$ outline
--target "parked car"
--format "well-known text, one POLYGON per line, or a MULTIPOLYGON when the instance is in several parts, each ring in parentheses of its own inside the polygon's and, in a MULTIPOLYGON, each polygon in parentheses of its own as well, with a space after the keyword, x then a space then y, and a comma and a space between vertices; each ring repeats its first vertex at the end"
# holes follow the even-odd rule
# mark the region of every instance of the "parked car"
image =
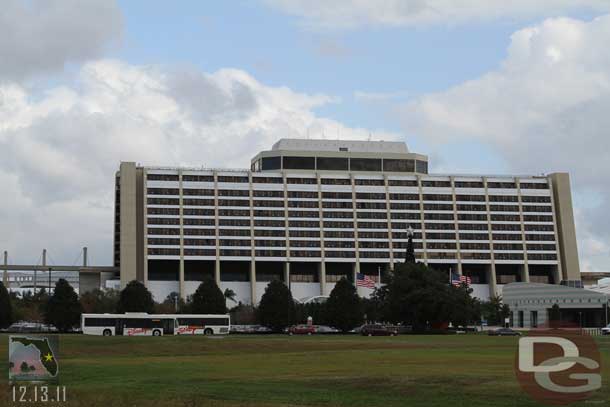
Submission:
POLYGON ((379 324, 371 324, 362 326, 360 331, 361 335, 366 336, 394 336, 398 334, 398 329, 395 327, 391 327, 379 324))
POLYGON ((340 332, 339 330, 333 327, 328 326, 324 325, 314 325, 315 331, 315 333, 320 334, 336 334, 340 332))
POLYGON ((610 335, 610 324, 606 325, 608 326, 602 328, 601 331, 602 335, 610 335))
POLYGON ((288 334, 291 335, 311 335, 317 332, 315 326, 311 325, 301 324, 302 325, 297 325, 291 326, 288 330, 288 334))
POLYGON ((491 336, 522 336, 521 332, 519 332, 509 328, 498 328, 500 329, 490 330, 488 331, 488 335, 491 336))
POLYGON ((41 323, 37 322, 19 321, 14 323, 4 330, 4 332, 25 333, 48 332, 57 332, 57 330, 54 326, 41 323))

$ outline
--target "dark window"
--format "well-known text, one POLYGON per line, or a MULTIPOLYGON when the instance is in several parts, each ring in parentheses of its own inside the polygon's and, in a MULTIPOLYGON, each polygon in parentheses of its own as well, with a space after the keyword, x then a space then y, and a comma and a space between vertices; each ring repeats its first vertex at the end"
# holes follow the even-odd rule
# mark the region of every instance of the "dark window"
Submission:
POLYGON ((191 181, 192 182, 212 182, 214 181, 214 177, 210 175, 209 176, 205 175, 183 175, 183 181, 187 182, 191 181))
POLYGON ((179 179, 178 175, 166 174, 147 174, 147 180, 152 181, 178 181, 179 179))
POLYGON ((350 158, 350 171, 381 171, 381 159, 357 158, 350 158))
POLYGON ((277 156, 273 157, 263 157, 262 160, 262 170, 276 170, 281 169, 281 157, 277 156))
POLYGON ((348 171, 348 158, 321 157, 317 157, 317 170, 343 170, 348 171))
POLYGON ((85 326, 88 327, 114 327, 116 322, 116 319, 112 318, 85 318, 85 326))
POLYGON ((351 185, 351 180, 349 179, 326 178, 325 178, 321 178, 321 184, 328 185, 351 185))
POLYGON ((450 181, 441 181, 427 180, 423 180, 422 183, 422 187, 445 187, 443 188, 451 187, 451 185, 450 181))
POLYGON ((416 163, 416 172, 418 173, 427 174, 428 172, 428 162, 424 161, 417 160, 416 163))
POLYGON ((392 179, 388 180, 388 185, 391 186, 408 186, 417 187, 418 185, 417 181, 415 180, 395 180, 392 179))
POLYGON ((283 183, 283 178, 279 177, 253 177, 252 183, 276 183, 278 184, 283 183))
POLYGON ((315 184, 317 183, 317 179, 315 178, 287 178, 286 180, 287 184, 315 184))
POLYGON ((283 169, 308 169, 315 170, 315 157, 292 157, 285 156, 283 159, 283 169))
POLYGON ((415 160, 393 159, 383 159, 383 170, 390 172, 414 172, 415 168, 415 160))
POLYGON ((221 182, 226 183, 248 183, 250 179, 246 176, 218 176, 218 182, 221 183, 221 182))

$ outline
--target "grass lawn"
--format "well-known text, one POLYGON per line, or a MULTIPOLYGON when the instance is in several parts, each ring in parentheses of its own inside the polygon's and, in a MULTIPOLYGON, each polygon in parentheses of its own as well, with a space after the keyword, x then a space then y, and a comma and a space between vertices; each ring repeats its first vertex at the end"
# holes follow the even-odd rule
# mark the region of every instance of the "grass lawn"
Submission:
MULTIPOLYGON (((61 405, 78 406, 277 406, 288 405, 321 406, 528 406, 537 404, 521 391, 513 373, 513 365, 517 344, 517 338, 476 335, 372 337, 348 336, 300 336, 158 337, 114 337, 108 338, 78 335, 66 335, 60 337, 60 382, 67 386, 68 402, 61 405)), ((590 400, 580 405, 607 404, 610 400, 607 378, 610 371, 610 338, 598 338, 602 359, 604 387, 590 400)), ((4 395, 8 395, 7 374, 0 375, 0 405, 10 405, 4 395)), ((0 356, 7 355, 7 335, 0 335, 0 356)), ((0 365, 2 371, 7 372, 9 364, 3 356, 0 365)))

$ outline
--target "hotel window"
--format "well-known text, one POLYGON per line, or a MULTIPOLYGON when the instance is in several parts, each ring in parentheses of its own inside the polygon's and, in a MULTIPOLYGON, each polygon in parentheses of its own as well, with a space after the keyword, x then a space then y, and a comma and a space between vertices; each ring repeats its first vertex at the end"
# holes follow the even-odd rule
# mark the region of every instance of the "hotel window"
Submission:
POLYGON ((385 200, 386 198, 385 193, 369 193, 360 192, 356 193, 356 199, 365 200, 385 200))
POLYGON ((353 218, 353 212, 346 212, 330 211, 326 211, 324 212, 323 213, 323 217, 326 218, 342 218, 346 219, 349 218, 353 218))
MULTIPOLYGON (((351 200, 352 198, 352 194, 347 192, 322 192, 322 197, 325 199, 347 199, 351 200)), ((317 198, 317 193, 315 197, 317 198)))
POLYGON ((254 216, 257 217, 284 217, 284 211, 282 210, 254 210, 254 216))
POLYGON ((453 205, 449 204, 430 204, 426 203, 425 205, 424 203, 424 210, 437 211, 453 211, 453 205))
MULTIPOLYGON (((234 229, 220 229, 219 232, 220 236, 250 236, 250 230, 234 229)), ((283 232, 282 235, 283 237, 283 232)))
POLYGON ((198 209, 187 208, 183 209, 183 215, 186 216, 214 216, 214 210, 212 209, 198 209))
POLYGON ((179 225, 179 221, 180 222, 178 218, 150 218, 149 216, 147 223, 151 225, 179 225))
MULTIPOLYGON (((317 211, 289 211, 289 217, 304 218, 318 218, 319 216, 319 212, 317 211)), ((284 215, 280 215, 278 216, 282 216, 284 215)))
MULTIPOLYGON (((262 257, 286 257, 286 250, 255 250, 255 256, 262 257)), ((272 279, 281 279, 276 275, 274 276, 270 275, 260 274, 256 276, 258 281, 269 281, 272 279)))
POLYGON ((552 222, 553 220, 553 216, 547 215, 524 215, 524 221, 527 222, 552 222))
POLYGON ((249 257, 251 256, 251 252, 248 248, 248 250, 228 249, 220 249, 220 256, 224 256, 243 257, 249 257))
POLYGON ((488 182, 487 186, 491 189, 515 189, 517 185, 513 182, 488 182))
MULTIPOLYGON (((455 233, 426 233, 426 239, 431 240, 454 240, 457 238, 456 237, 455 233)), ((480 239, 483 240, 488 240, 486 239, 480 239)), ((460 234, 460 238, 462 238, 461 236, 460 234)))
POLYGON ((317 179, 315 178, 286 178, 286 183, 289 184, 317 184, 317 179))
POLYGON ((152 181, 179 181, 179 179, 178 175, 166 174, 147 174, 147 180, 152 181))
POLYGON ((214 182, 214 177, 210 175, 183 175, 182 179, 186 182, 214 182))
POLYGON ((385 202, 357 202, 356 205, 357 209, 386 209, 386 205, 385 202))
POLYGON ((180 233, 180 229, 178 228, 148 228, 148 235, 179 235, 180 233))
POLYGON ((460 245, 460 250, 483 250, 487 251, 490 249, 490 245, 487 243, 467 243, 461 242, 460 245))
POLYGON ((308 228, 319 228, 319 222, 315 221, 289 221, 289 227, 308 228))
POLYGON ((264 170, 277 170, 281 169, 281 157, 279 156, 275 156, 273 157, 264 157, 260 160, 262 161, 261 165, 261 169, 264 170))
POLYGON ((350 179, 338 178, 321 178, 321 184, 326 185, 351 185, 351 181, 350 179))
POLYGON ((179 189, 175 188, 147 188, 147 194, 150 195, 179 195, 179 189))
POLYGON ((522 244, 512 243, 497 243, 493 245, 494 249, 494 250, 501 251, 521 251, 523 250, 523 246, 522 244))
POLYGON ((252 182, 255 183, 272 183, 279 184, 283 183, 283 178, 279 177, 253 177, 252 182))
POLYGON ((249 191, 247 190, 241 190, 234 189, 230 190, 218 190, 218 195, 221 196, 231 196, 235 197, 239 196, 244 197, 249 197, 249 191))
MULTIPOLYGON (((348 209, 352 209, 353 206, 351 201, 349 202, 331 202, 325 201, 323 202, 322 203, 322 207, 325 208, 333 208, 348 209)), ((316 205, 317 207, 317 203, 316 201, 316 205)))
MULTIPOLYGON (((408 223, 391 222, 391 228, 395 230, 404 230, 408 229, 409 226, 413 225, 408 223)), ((413 237, 415 239, 421 239, 421 233, 416 232, 413 237)), ((405 232, 404 237, 400 237, 403 235, 399 235, 398 234, 396 238, 400 238, 400 239, 404 238, 406 239, 407 237, 405 232)), ((418 227, 419 229, 419 224, 413 224, 414 225, 418 227)))
POLYGON ((419 195, 417 194, 405 194, 395 193, 391 193, 390 196, 390 200, 419 200, 419 195))
MULTIPOLYGON (((353 248, 355 247, 355 243, 352 239, 352 241, 341 241, 325 240, 324 245, 325 247, 334 248, 353 248)), ((362 247, 362 243, 360 246, 362 247)))
POLYGON ((147 200, 147 204, 150 205, 179 205, 179 199, 177 198, 148 198, 147 200))
POLYGON ((284 247, 286 242, 284 241, 286 240, 255 240, 255 246, 260 247, 284 247))
POLYGON ((154 208, 148 207, 147 210, 148 215, 179 215, 179 208, 154 208))
POLYGON ((415 160, 395 159, 383 159, 383 170, 389 172, 415 172, 415 160))
POLYGON ((420 220, 421 218, 420 213, 407 213, 395 212, 391 212, 391 219, 401 219, 420 220))
POLYGON ((453 199, 452 195, 442 194, 424 194, 423 196, 423 200, 428 201, 453 201, 453 199))
POLYGON ((285 221, 283 220, 270 220, 264 219, 266 220, 259 219, 255 219, 254 222, 254 226, 259 227, 285 227, 285 221))
MULTIPOLYGON (((482 240, 487 241, 489 240, 489 236, 488 234, 474 233, 460 233, 459 235, 459 239, 462 240, 482 240)), ((427 238, 429 234, 426 234, 427 238)))
MULTIPOLYGON (((325 231, 324 234, 325 239, 330 238, 340 238, 353 239, 355 234, 351 231, 325 231)), ((385 234, 381 233, 382 237, 380 238, 384 238, 387 237, 385 234)), ((360 237, 363 238, 362 233, 359 233, 360 237)), ((371 232, 362 232, 365 233, 373 233, 371 232)), ((327 242, 329 241, 324 241, 327 242)))
POLYGON ((358 212, 357 214, 357 218, 360 219, 387 219, 387 215, 386 212, 358 212))
POLYGON ((261 237, 285 237, 285 231, 283 230, 261 230, 259 229, 254 231, 254 236, 261 237))
POLYGON ((215 230, 211 228, 209 229, 195 229, 185 228, 184 231, 184 235, 201 236, 211 236, 215 235, 215 230))
POLYGON ((214 219, 193 219, 187 218, 183 220, 185 226, 186 225, 207 226, 212 226, 216 225, 214 219))
POLYGON ((353 222, 332 221, 324 221, 323 223, 323 227, 326 228, 353 228, 353 222))
POLYGON ((382 166, 381 159, 359 158, 350 158, 350 171, 381 171, 382 166))
MULTIPOLYGON (((276 200, 278 201, 264 200, 254 200, 253 202, 253 206, 256 207, 284 207, 284 201, 276 200)), ((247 204, 243 206, 246 206, 249 204, 248 201, 242 201, 246 203, 247 204)))
POLYGON ((548 213, 552 212, 552 210, 551 206, 540 206, 524 205, 523 208, 523 212, 548 212, 548 213))
POLYGON ((521 221, 519 215, 513 215, 495 214, 491 214, 491 220, 494 221, 502 221, 517 222, 521 221))
POLYGON ((283 156, 283 169, 296 169, 315 170, 315 157, 283 156))
POLYGON ((546 196, 524 196, 526 195, 522 196, 522 201, 528 203, 550 203, 551 201, 550 197, 546 196))
POLYGON ((243 227, 250 226, 250 220, 248 219, 219 219, 219 225, 222 226, 241 226, 243 227))
POLYGON ((426 174, 428 173, 428 162, 426 161, 417 160, 416 163, 416 171, 417 173, 426 174))
POLYGON ((484 188, 484 186, 483 182, 477 181, 456 181, 454 182, 455 188, 484 188))
POLYGON ((527 183, 522 182, 520 185, 521 189, 547 189, 549 188, 547 183, 527 183))
POLYGON ((486 211, 486 206, 484 205, 461 204, 460 204, 457 204, 457 210, 460 211, 486 211))
POLYGON ((459 230, 470 230, 483 231, 487 231, 488 229, 488 225, 486 224, 466 224, 460 223, 459 226, 459 230))
POLYGON ((450 181, 442 181, 426 180, 422 180, 422 187, 447 187, 445 188, 451 187, 451 185, 450 181))
POLYGON ((187 246, 215 246, 216 242, 215 239, 184 239, 184 245, 187 246))
POLYGON ((291 257, 318 257, 318 259, 321 255, 321 252, 318 250, 291 250, 290 253, 291 257))
POLYGON ((284 192, 282 191, 260 190, 257 190, 253 191, 253 196, 256 197, 272 197, 283 198, 284 196, 284 192))
POLYGON ((355 185, 376 186, 384 186, 385 184, 384 180, 382 179, 355 179, 355 185))
POLYGON ((483 195, 456 195, 456 200, 459 201, 482 202, 485 202, 485 196, 483 195))
POLYGON ((421 209, 419 203, 398 203, 394 202, 390 203, 390 209, 401 210, 417 210, 421 209))
POLYGON ((186 206, 214 206, 214 200, 212 199, 200 199, 188 198, 184 198, 183 201, 183 205, 186 206))
MULTIPOLYGON (((318 193, 313 191, 288 191, 288 197, 293 198, 304 198, 317 199, 318 197, 318 193)), ((349 199, 351 199, 351 194, 347 194, 349 195, 349 199)))
POLYGON ((228 209, 219 209, 218 214, 222 217, 246 217, 250 216, 250 211, 248 210, 228 209))
POLYGON ((461 222, 462 220, 469 221, 487 221, 487 215, 483 214, 458 214, 458 218, 461 222))
POLYGON ((526 224, 528 225, 524 225, 526 231, 546 231, 550 232, 554 231, 554 225, 536 225, 526 224))
POLYGON ((246 176, 218 176, 218 182, 221 183, 249 183, 249 178, 246 176))
POLYGON ((520 231, 521 229, 521 225, 517 224, 492 224, 491 226, 493 231, 520 231))
POLYGON ((519 207, 515 205, 490 205, 490 211, 495 211, 514 212, 519 212, 519 207))
POLYGON ((508 241, 522 241, 521 234, 502 234, 494 233, 492 236, 493 240, 508 241))
POLYGON ((527 241, 554 241, 556 237, 552 234, 526 234, 525 236, 527 241))
POLYGON ((492 202, 518 202, 518 197, 514 195, 490 195, 489 197, 489 201, 492 202))
POLYGON ((316 237, 314 238, 320 237, 320 231, 318 230, 289 230, 289 235, 291 238, 296 237, 316 237))
POLYGON ((424 219, 429 220, 454 220, 454 216, 453 213, 425 213, 424 215, 424 219))
POLYGON ((346 171, 349 169, 348 162, 348 158, 332 157, 317 157, 317 170, 333 170, 346 171))
POLYGON ((426 223, 425 225, 425 229, 428 230, 454 230, 455 228, 454 224, 442 223, 426 223))
POLYGON ((151 255, 156 255, 175 256, 179 256, 180 250, 181 249, 160 248, 149 248, 148 250, 148 254, 151 255))
POLYGON ((389 181, 388 179, 388 185, 391 186, 402 186, 417 187, 418 185, 417 181, 415 180, 394 180, 390 179, 389 181))
MULTIPOLYGON (((319 204, 318 205, 318 201, 289 201, 288 206, 292 208, 318 208, 319 204)), ((332 202, 328 204, 334 203, 337 204, 343 204, 343 202, 332 202)), ((351 208, 351 204, 350 202, 350 206, 351 208)))
POLYGON ((369 229, 387 229, 387 223, 375 222, 358 222, 357 224, 358 228, 369 229))
POLYGON ((250 240, 242 240, 236 239, 238 240, 230 239, 220 239, 219 242, 219 246, 239 246, 248 247, 252 244, 250 240))
POLYGON ((538 326, 538 312, 536 311, 530 311, 530 326, 533 328, 537 328, 538 326))
POLYGON ((325 250, 325 257, 328 258, 354 258, 356 254, 352 251, 341 251, 329 250, 325 250))
POLYGON ((303 241, 299 240, 291 240, 290 242, 290 246, 293 247, 308 247, 312 248, 314 247, 319 248, 320 246, 320 241, 315 241, 307 240, 303 241))

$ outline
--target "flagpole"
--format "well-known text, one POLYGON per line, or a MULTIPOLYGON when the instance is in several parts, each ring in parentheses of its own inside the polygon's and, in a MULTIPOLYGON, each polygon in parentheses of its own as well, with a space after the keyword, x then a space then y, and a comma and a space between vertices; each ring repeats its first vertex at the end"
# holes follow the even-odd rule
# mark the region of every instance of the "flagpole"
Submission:
POLYGON ((380 288, 381 285, 381 266, 378 266, 378 284, 380 288))

